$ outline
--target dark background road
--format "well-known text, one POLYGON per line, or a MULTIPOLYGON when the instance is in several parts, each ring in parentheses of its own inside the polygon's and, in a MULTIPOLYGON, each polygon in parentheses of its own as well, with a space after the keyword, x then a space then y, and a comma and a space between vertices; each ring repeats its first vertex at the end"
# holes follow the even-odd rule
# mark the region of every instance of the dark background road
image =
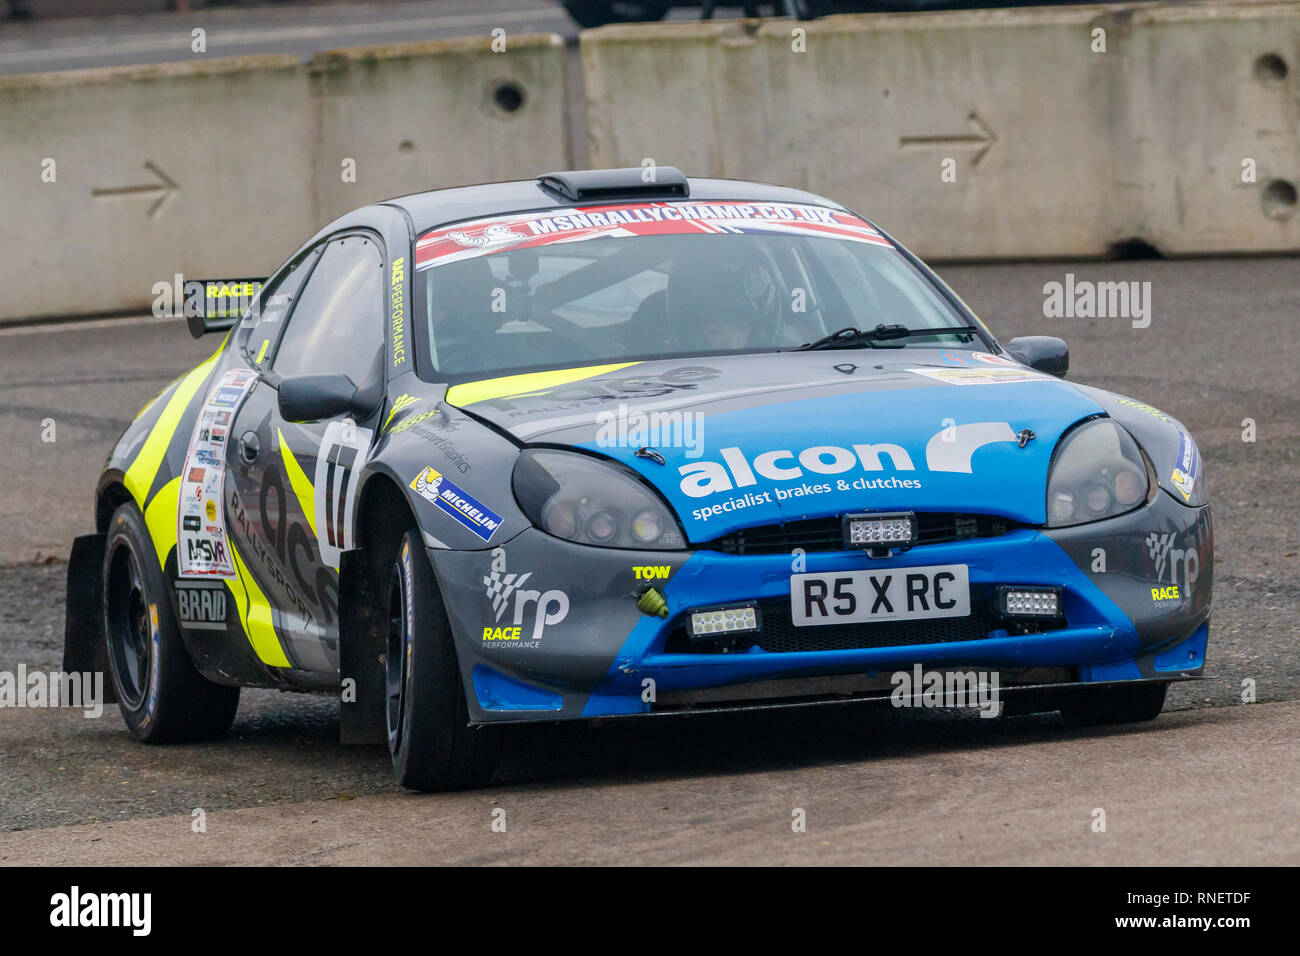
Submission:
POLYGON ((498 26, 511 34, 550 31, 575 40, 578 29, 558 3, 547 0, 419 0, 415 2, 366 3, 316 6, 292 5, 215 8, 183 13, 164 13, 38 21, 0 26, 0 74, 165 62, 192 59, 191 32, 196 26, 206 30, 207 58, 286 52, 309 60, 316 51, 338 47, 408 42, 460 36, 487 35, 498 26))
MULTIPOLYGON (((1300 862, 1298 639, 1300 439, 1300 259, 1266 258, 950 267, 939 270, 1004 341, 1016 334, 1060 334, 1072 344, 1072 379, 1134 395, 1178 417, 1192 430, 1205 456, 1215 511, 1216 585, 1207 681, 1175 687, 1165 716, 1151 724, 1090 735, 1066 730, 1051 716, 998 721, 853 709, 601 727, 526 728, 511 738, 493 789, 472 795, 416 797, 397 792, 383 751, 337 747, 333 699, 245 691, 232 735, 214 745, 149 749, 130 742, 114 707, 95 721, 67 711, 0 710, 0 832, 0 863, 62 859, 147 859, 156 840, 173 839, 179 860, 374 861, 388 848, 410 861, 628 860, 894 862, 909 838, 918 862, 1300 862), (1054 320, 1042 317, 1043 285, 1073 272, 1077 280, 1151 281, 1152 325, 1134 330, 1126 319, 1054 320), (786 841, 791 804, 816 804, 826 843, 786 841), (224 837, 206 844, 187 843, 189 812, 197 806, 224 818, 224 837), (1088 813, 1095 807, 1118 809, 1126 822, 1109 843, 1090 840, 1088 813), (493 841, 486 815, 499 803, 518 821, 513 842, 493 841), (1242 706, 1241 686, 1255 680, 1260 704, 1242 706), (1257 441, 1241 441, 1245 418, 1256 423, 1257 441)), ((90 528, 93 481, 115 436, 146 400, 219 343, 193 341, 177 321, 148 319, 0 330, 0 446, 7 450, 0 486, 0 670, 59 666, 66 551, 72 536, 90 528), (55 419, 56 441, 41 442, 42 420, 55 419)))

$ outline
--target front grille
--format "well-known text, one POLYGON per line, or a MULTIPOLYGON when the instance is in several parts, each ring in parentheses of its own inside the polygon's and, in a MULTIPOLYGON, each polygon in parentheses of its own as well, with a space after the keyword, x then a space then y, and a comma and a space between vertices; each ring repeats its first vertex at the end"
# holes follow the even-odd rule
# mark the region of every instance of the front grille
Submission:
MULTIPOLYGON (((842 538, 842 517, 837 515, 742 529, 703 544, 699 548, 733 555, 787 554, 798 548, 806 552, 845 550, 842 538)), ((917 545, 935 544, 975 537, 989 537, 1003 534, 1020 525, 1002 517, 979 514, 939 513, 917 512, 917 545)))
MULTIPOLYGON (((988 596, 972 594, 970 616, 919 620, 795 627, 792 620, 788 601, 764 602, 760 605, 761 625, 759 633, 736 636, 732 649, 740 652, 756 645, 768 653, 809 652, 920 645, 982 640, 998 625, 993 615, 988 596)), ((691 641, 683 623, 671 632, 665 648, 669 653, 717 653, 721 647, 714 641, 691 641)))

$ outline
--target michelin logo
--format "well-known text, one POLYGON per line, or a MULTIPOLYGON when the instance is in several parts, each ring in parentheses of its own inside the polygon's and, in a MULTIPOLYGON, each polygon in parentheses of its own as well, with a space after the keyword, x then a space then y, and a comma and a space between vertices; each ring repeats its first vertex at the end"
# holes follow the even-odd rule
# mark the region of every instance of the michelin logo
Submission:
POLYGON ((410 484, 411 488, 445 512, 484 541, 489 541, 503 520, 500 516, 468 494, 432 467, 425 467, 410 484))
POLYGON ((1171 481, 1184 498, 1185 502, 1190 502, 1194 489, 1199 456, 1195 443, 1186 433, 1180 433, 1180 446, 1177 461, 1171 476, 1171 481))

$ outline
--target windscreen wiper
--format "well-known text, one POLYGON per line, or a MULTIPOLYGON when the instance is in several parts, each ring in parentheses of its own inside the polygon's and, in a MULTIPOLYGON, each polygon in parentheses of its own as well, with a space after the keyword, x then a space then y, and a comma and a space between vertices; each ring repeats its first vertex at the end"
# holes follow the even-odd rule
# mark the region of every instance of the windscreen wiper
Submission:
POLYGON ((917 337, 934 336, 948 334, 965 334, 968 342, 980 329, 974 325, 933 328, 909 328, 899 324, 879 324, 872 329, 861 330, 854 327, 846 327, 809 343, 799 346, 793 350, 809 350, 851 348, 865 345, 874 347, 877 342, 917 337))

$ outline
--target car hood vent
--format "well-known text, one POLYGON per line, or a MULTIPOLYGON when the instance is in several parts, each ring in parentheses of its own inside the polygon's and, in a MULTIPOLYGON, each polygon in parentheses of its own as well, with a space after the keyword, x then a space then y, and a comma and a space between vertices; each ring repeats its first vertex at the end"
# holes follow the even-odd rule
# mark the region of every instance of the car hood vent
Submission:
POLYGON ((677 168, 669 166, 654 166, 597 170, 551 172, 538 177, 539 184, 544 188, 572 202, 613 199, 662 198, 689 198, 689 185, 686 176, 677 168), (646 180, 647 175, 653 175, 651 182, 646 180))

